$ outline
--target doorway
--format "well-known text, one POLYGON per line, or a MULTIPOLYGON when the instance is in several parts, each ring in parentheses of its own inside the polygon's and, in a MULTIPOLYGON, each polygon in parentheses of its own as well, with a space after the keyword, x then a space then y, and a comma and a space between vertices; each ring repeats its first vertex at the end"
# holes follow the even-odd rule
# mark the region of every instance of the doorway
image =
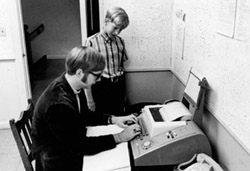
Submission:
POLYGON ((29 36, 26 37, 26 46, 31 49, 30 55, 28 56, 29 60, 32 91, 32 97, 35 102, 42 91, 46 88, 48 83, 52 81, 59 74, 64 71, 64 60, 68 53, 73 47, 81 45, 86 37, 94 32, 87 32, 90 28, 94 28, 96 32, 99 31, 99 11, 98 0, 81 0, 77 1, 67 0, 42 0, 44 1, 36 0, 21 0, 21 3, 23 15, 23 23, 28 27, 27 30, 29 36), (96 20, 93 22, 90 20, 96 20))

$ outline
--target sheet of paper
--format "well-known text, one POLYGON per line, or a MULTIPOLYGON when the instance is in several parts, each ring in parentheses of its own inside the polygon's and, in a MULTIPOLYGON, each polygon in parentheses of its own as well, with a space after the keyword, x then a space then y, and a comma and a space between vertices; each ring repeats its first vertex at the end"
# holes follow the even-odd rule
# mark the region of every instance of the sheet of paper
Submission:
POLYGON ((216 19, 217 17, 216 24, 216 29, 218 33, 225 35, 229 37, 233 37, 234 31, 235 19, 236 1, 237 0, 217 0, 213 2, 215 2, 216 12, 216 19))
POLYGON ((174 39, 175 43, 174 50, 175 57, 179 59, 183 59, 184 53, 185 35, 185 13, 181 10, 176 10, 174 17, 174 30, 173 35, 174 33, 174 39))
POLYGON ((197 102, 198 97, 200 89, 199 82, 201 81, 192 74, 190 74, 189 79, 187 85, 185 89, 185 93, 190 97, 191 97, 194 102, 197 102))
MULTIPOLYGON (((122 143, 116 146, 116 148, 99 153, 95 155, 89 156, 84 156, 84 164, 83 171, 130 171, 130 162, 128 148, 128 144, 126 143, 122 143)), ((122 131, 122 129, 115 125, 110 125, 106 126, 88 127, 87 136, 95 136, 111 134, 117 133, 122 131)))
POLYGON ((185 117, 185 119, 183 118, 185 120, 191 120, 192 115, 191 114, 187 108, 180 102, 171 102, 171 103, 164 105, 160 110, 160 112, 164 120, 165 121, 172 122, 170 121, 175 121, 175 120, 180 118, 185 117))
POLYGON ((244 41, 250 40, 250 1, 248 0, 238 0, 237 10, 236 17, 235 37, 236 39, 244 41))

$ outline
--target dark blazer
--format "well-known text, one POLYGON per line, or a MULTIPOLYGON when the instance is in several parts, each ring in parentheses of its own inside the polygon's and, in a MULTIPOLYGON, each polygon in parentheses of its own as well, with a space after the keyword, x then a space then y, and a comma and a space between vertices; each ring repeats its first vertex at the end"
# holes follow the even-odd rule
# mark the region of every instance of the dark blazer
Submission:
POLYGON ((81 107, 81 111, 79 112, 77 104, 76 96, 65 78, 65 73, 64 73, 53 81, 41 95, 36 104, 35 107, 32 125, 32 131, 33 147, 32 152, 37 156, 44 152, 48 151, 58 156, 67 158, 67 161, 68 165, 74 164, 74 161, 68 161, 69 157, 73 160, 76 158, 83 160, 83 155, 95 154, 102 151, 114 148, 116 145, 115 141, 112 135, 93 137, 86 137, 86 126, 107 125, 108 116, 90 111, 87 106, 84 90, 81 90, 79 95, 81 107))

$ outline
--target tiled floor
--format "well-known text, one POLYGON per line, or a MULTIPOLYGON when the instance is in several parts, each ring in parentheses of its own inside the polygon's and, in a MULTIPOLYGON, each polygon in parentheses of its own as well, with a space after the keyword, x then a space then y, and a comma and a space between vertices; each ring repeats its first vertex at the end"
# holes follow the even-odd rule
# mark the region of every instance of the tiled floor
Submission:
POLYGON ((24 167, 19 154, 16 144, 13 137, 10 129, 1 129, 0 132, 0 171, 25 171, 24 167))
MULTIPOLYGON (((24 167, 15 142, 12 134, 10 129, 0 129, 0 171, 25 171, 24 167)), ((64 70, 64 60, 57 60, 59 59, 53 60, 49 59, 48 61, 47 59, 46 65, 41 68, 37 73, 35 78, 32 84, 32 99, 34 104, 41 93, 54 78, 61 74, 64 70)))

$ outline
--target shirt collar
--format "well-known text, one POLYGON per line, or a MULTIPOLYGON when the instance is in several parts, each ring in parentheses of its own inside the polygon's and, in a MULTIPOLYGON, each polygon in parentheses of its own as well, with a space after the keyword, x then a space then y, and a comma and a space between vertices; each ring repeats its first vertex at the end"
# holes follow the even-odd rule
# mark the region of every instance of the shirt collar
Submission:
POLYGON ((105 42, 110 43, 110 42, 115 40, 115 37, 110 37, 103 29, 101 32, 102 37, 105 39, 105 42))
POLYGON ((68 82, 74 93, 74 94, 78 95, 81 91, 81 89, 79 90, 74 89, 70 83, 69 81, 68 74, 66 72, 65 77, 66 81, 68 82))
POLYGON ((81 92, 81 88, 80 90, 77 90, 72 87, 70 88, 72 88, 74 93, 77 95, 81 92))

